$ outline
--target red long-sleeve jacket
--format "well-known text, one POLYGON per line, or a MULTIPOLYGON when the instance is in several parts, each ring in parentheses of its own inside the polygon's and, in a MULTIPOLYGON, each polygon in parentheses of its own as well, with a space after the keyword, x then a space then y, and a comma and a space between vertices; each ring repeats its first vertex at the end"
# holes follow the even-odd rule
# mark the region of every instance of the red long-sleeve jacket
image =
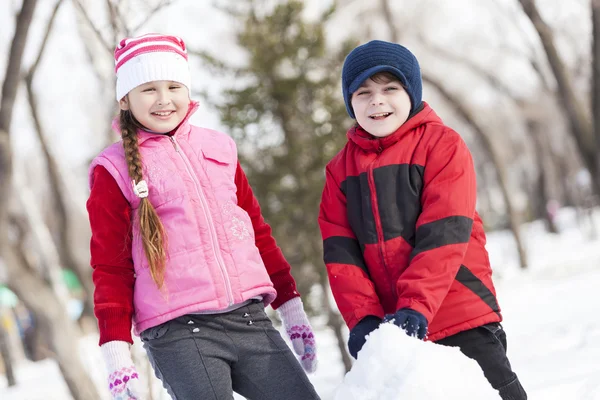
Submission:
POLYGON ((502 321, 491 277, 492 273, 485 245, 486 240, 482 222, 476 211, 476 177, 471 155, 465 143, 458 134, 446 126, 426 103, 424 109, 406 122, 394 133, 384 138, 374 138, 358 126, 348 130, 348 143, 326 166, 326 182, 321 201, 319 221, 323 238, 324 255, 333 294, 341 313, 350 329, 367 315, 382 316, 407 307, 423 313, 429 323, 428 339, 434 341, 488 323, 502 321))
MULTIPOLYGON (((132 342, 133 291, 135 279, 133 263, 131 256, 131 208, 115 180, 104 167, 99 166, 94 169, 93 184, 87 206, 93 234, 91 241, 91 265, 93 269, 93 280, 95 285, 94 302, 94 311, 99 323, 100 337, 100 344, 115 340, 132 342)), ((264 220, 257 200, 254 195, 244 172, 238 162, 235 178, 238 205, 249 214, 255 233, 255 243, 260 253, 277 293, 277 298, 270 304, 275 309, 291 298, 299 296, 295 281, 290 272, 290 267, 272 235, 271 228, 264 220)))

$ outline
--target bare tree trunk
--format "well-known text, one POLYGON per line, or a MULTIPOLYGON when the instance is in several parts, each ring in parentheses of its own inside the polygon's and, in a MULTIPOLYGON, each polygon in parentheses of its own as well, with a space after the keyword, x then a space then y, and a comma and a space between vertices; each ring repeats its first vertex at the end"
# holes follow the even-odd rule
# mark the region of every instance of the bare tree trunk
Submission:
POLYGON ((57 358, 75 400, 97 400, 99 397, 92 382, 86 374, 78 358, 77 337, 74 331, 74 326, 68 318, 62 304, 46 283, 22 262, 27 258, 22 253, 22 249, 12 244, 8 221, 8 206, 12 193, 12 159, 10 133, 13 110, 20 78, 22 59, 29 29, 37 2, 36 0, 23 0, 21 11, 17 17, 16 26, 2 88, 2 99, 0 105, 0 194, 0 252, 7 270, 9 284, 29 308, 34 310, 38 317, 45 319, 52 330, 52 342, 57 358))
MULTIPOLYGON (((600 170, 598 166, 598 155, 596 146, 600 146, 594 139, 594 133, 592 127, 592 123, 586 114, 584 105, 579 102, 575 95, 573 86, 564 63, 559 54, 554 42, 553 32, 540 15, 534 0, 519 0, 520 4, 536 30, 540 39, 552 71, 557 83, 559 95, 558 97, 570 126, 570 129, 586 167, 592 176, 593 189, 596 195, 600 195, 600 170)), ((592 6, 593 18, 597 18, 597 0, 594 0, 592 6)), ((593 28, 595 33, 598 28, 593 28)), ((598 44, 593 44, 595 49, 598 44)))
MULTIPOLYGON (((37 315, 36 310, 31 308, 26 305, 25 308, 33 315, 33 328, 32 337, 28 338, 31 352, 30 356, 34 362, 51 357, 55 356, 50 350, 50 328, 44 323, 44 319, 37 315)), ((25 267, 32 271, 31 263, 28 259, 24 249, 26 245, 27 223, 24 218, 12 214, 9 218, 9 223, 15 232, 15 242, 10 245, 17 250, 16 255, 18 256, 17 265, 25 267)), ((18 293, 20 289, 9 286, 13 292, 18 293)), ((47 286, 49 283, 44 280, 43 284, 47 286)))
POLYGON ((3 235, 2 245, 10 280, 11 286, 15 288, 17 296, 41 319, 37 322, 49 329, 51 349, 67 385, 74 400, 100 400, 98 393, 81 362, 77 345, 79 336, 74 324, 69 319, 62 304, 54 293, 37 275, 29 266, 23 264, 26 257, 22 249, 6 245, 6 235, 3 235))
MULTIPOLYGON (((14 105, 17 93, 23 55, 37 0, 23 0, 22 7, 17 17, 15 31, 12 41, 3 85, 0 103, 0 217, 0 255, 5 256, 2 247, 7 247, 5 241, 7 237, 7 211, 10 193, 12 170, 12 153, 9 133, 12 119, 14 105)), ((3 348, 2 354, 7 370, 7 378, 10 384, 15 384, 14 373, 12 369, 12 358, 9 345, 3 348)))
POLYGON ((17 17, 16 28, 11 45, 7 68, 2 89, 2 98, 0 102, 0 129, 4 130, 7 135, 10 130, 14 104, 20 79, 22 59, 32 18, 38 0, 23 0, 22 8, 17 17))
POLYGON ((544 156, 547 152, 545 148, 540 130, 539 122, 529 119, 527 122, 528 129, 533 142, 535 149, 536 162, 538 170, 538 175, 536 181, 536 194, 539 200, 539 214, 543 217, 547 231, 551 233, 558 233, 558 229, 554 220, 554 215, 552 215, 548 209, 550 203, 548 194, 547 183, 547 175, 544 163, 544 156))
MULTIPOLYGON (((10 350, 8 332, 4 328, 4 327, 0 322, 0 353, 2 357, 6 379, 9 387, 15 386, 17 382, 15 377, 13 365, 13 359, 10 350)), ((2 316, 1 310, 0 312, 0 316, 2 316)))
MULTIPOLYGON (((114 96, 114 75, 112 67, 107 74, 107 68, 114 63, 113 58, 113 52, 115 43, 121 35, 120 31, 113 31, 118 24, 109 14, 110 25, 112 30, 109 33, 113 42, 109 44, 104 38, 100 29, 96 27, 91 16, 87 12, 86 8, 81 5, 80 0, 74 0, 77 11, 77 27, 88 61, 101 89, 100 97, 107 100, 106 115, 106 121, 110 121, 118 112, 118 105, 115 101, 114 96)), ((110 123, 108 123, 103 133, 103 141, 100 147, 103 148, 115 142, 119 136, 114 133, 110 123)), ((107 5, 108 10, 113 9, 107 5)))
POLYGON ((41 262, 47 270, 50 284, 63 307, 66 308, 69 300, 69 293, 65 282, 62 277, 62 272, 59 255, 47 225, 45 225, 41 212, 35 201, 35 197, 30 188, 25 185, 23 174, 18 173, 13 175, 15 187, 14 193, 15 197, 23 209, 24 222, 22 230, 30 234, 33 239, 34 246, 32 246, 41 259, 41 262))
MULTIPOLYGON (((23 207, 27 225, 23 230, 32 234, 37 252, 39 253, 44 264, 48 269, 54 292, 34 273, 24 273, 18 278, 11 276, 13 284, 26 305, 35 311, 42 325, 50 328, 50 342, 54 355, 68 387, 75 400, 94 400, 100 398, 93 383, 87 375, 79 357, 78 341, 80 334, 75 325, 67 316, 66 309, 68 298, 68 292, 62 278, 58 252, 52 240, 51 235, 39 211, 29 188, 25 186, 20 174, 15 174, 16 193, 23 207), (21 296, 29 296, 27 301, 21 296), (43 287, 46 292, 41 292, 43 287)), ((26 257, 23 253, 20 259, 20 265, 26 261, 26 257)), ((12 246, 17 247, 17 251, 23 252, 23 246, 12 246)))
POLYGON ((344 366, 345 372, 349 372, 352 367, 352 361, 346 347, 346 341, 343 334, 343 330, 345 323, 340 315, 335 309, 331 302, 330 297, 331 290, 326 269, 323 264, 322 255, 323 254, 322 243, 319 238, 314 237, 308 240, 303 240, 311 247, 306 253, 314 256, 309 258, 309 262, 316 270, 319 265, 323 266, 316 271, 317 279, 311 280, 312 284, 318 279, 322 292, 322 301, 320 313, 325 313, 327 317, 327 326, 331 329, 335 336, 341 360, 344 366))
POLYGON ((65 187, 61 174, 59 166, 50 150, 39 115, 36 96, 33 87, 33 80, 43 56, 47 41, 51 33, 56 16, 63 0, 58 0, 47 25, 45 33, 37 58, 25 76, 25 80, 31 115, 42 150, 46 161, 50 187, 54 201, 57 225, 56 230, 59 236, 57 248, 60 258, 60 263, 63 267, 73 271, 82 285, 84 292, 84 308, 81 317, 95 318, 93 312, 93 288, 91 272, 87 262, 82 260, 77 261, 70 245, 71 230, 70 215, 67 211, 67 202, 63 195, 65 187))
POLYGON ((578 200, 576 195, 573 191, 573 184, 570 173, 569 164, 567 161, 567 155, 559 155, 554 152, 551 152, 551 155, 553 162, 557 167, 560 183, 559 185, 562 196, 561 197, 561 205, 568 207, 578 207, 578 200))
POLYGON ((347 350, 346 349, 346 343, 342 331, 344 323, 341 317, 333 308, 329 298, 330 289, 326 274, 319 274, 320 278, 320 285, 322 289, 323 301, 323 306, 327 315, 327 326, 332 329, 337 341, 339 351, 341 356, 345 371, 348 372, 352 367, 352 362, 347 350))
POLYGON ((50 188, 54 202, 54 211, 57 224, 56 229, 59 236, 57 247, 61 266, 74 272, 83 287, 84 295, 83 301, 84 305, 83 311, 81 317, 94 318, 93 309, 93 296, 94 290, 92 281, 91 270, 87 262, 78 262, 74 254, 70 245, 71 229, 70 215, 67 209, 67 202, 63 195, 65 186, 61 177, 58 164, 50 151, 42 125, 40 122, 36 97, 32 87, 32 76, 27 74, 26 81, 26 85, 31 114, 39 141, 46 161, 50 188))
MULTIPOLYGON (((593 28, 592 47, 592 95, 593 131, 596 140, 595 145, 597 181, 600 179, 600 97, 600 0, 591 0, 592 14, 592 30, 593 28)), ((596 192, 596 196, 600 196, 600 192, 596 192)))

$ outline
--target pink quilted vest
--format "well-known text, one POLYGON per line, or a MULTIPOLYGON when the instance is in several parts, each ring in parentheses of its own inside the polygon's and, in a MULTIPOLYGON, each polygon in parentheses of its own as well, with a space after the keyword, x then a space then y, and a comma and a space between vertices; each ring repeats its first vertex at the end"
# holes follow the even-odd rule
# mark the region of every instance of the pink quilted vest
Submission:
MULTIPOLYGON (((134 330, 137 335, 144 330, 188 313, 221 310, 261 295, 266 306, 273 301, 276 293, 255 244, 254 233, 249 215, 237 205, 236 188, 234 181, 237 164, 237 151, 234 141, 223 133, 190 125, 187 120, 196 107, 194 107, 172 137, 138 131, 139 147, 144 167, 144 176, 149 188, 149 199, 155 208, 166 230, 168 237, 168 254, 164 287, 160 292, 151 277, 141 241, 137 216, 134 217, 132 255, 136 276, 134 292, 134 330)), ((106 148, 90 165, 90 188, 94 169, 98 165, 105 167, 115 179, 134 211, 138 208, 140 199, 134 194, 121 141, 106 148)))

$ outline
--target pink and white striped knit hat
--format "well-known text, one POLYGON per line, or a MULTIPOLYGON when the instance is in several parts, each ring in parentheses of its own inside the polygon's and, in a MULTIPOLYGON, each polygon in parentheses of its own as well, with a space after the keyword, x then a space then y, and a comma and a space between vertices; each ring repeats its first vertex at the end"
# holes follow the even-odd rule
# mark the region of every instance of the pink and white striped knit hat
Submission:
POLYGON ((166 80, 178 82, 184 85, 191 91, 191 81, 186 46, 182 39, 174 36, 155 34, 148 34, 137 37, 122 39, 115 49, 116 97, 118 102, 133 89, 142 84, 153 81, 166 80))

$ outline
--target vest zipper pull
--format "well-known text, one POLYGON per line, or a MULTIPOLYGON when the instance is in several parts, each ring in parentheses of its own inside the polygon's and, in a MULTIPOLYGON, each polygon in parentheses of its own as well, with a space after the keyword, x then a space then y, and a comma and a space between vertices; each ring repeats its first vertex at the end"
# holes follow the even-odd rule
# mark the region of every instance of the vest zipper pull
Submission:
POLYGON ((171 136, 169 138, 172 143, 174 148, 177 151, 175 152, 179 152, 179 149, 177 143, 174 138, 175 137, 171 136))

